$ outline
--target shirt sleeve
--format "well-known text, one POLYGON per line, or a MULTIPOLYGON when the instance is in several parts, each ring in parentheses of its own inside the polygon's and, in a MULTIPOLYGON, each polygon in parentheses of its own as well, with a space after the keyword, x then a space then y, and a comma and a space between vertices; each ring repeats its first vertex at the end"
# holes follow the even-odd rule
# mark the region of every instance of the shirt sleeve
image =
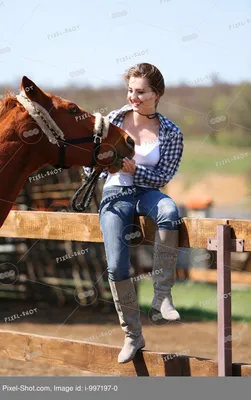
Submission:
POLYGON ((151 169, 139 164, 136 164, 136 168, 133 176, 134 184, 139 185, 148 185, 152 187, 157 188, 164 187, 173 177, 176 173, 180 164, 183 152, 183 133, 179 130, 174 133, 169 134, 169 138, 167 144, 166 149, 163 155, 154 170, 151 169))
MULTIPOLYGON (((93 170, 93 167, 83 167, 83 173, 87 180, 91 174, 93 170)), ((118 110, 113 110, 106 116, 109 118, 110 122, 112 122, 114 118, 114 116, 116 116, 118 110)), ((98 180, 105 179, 106 179, 108 175, 108 171, 107 170, 103 170, 105 171, 102 171, 98 179, 98 180)))

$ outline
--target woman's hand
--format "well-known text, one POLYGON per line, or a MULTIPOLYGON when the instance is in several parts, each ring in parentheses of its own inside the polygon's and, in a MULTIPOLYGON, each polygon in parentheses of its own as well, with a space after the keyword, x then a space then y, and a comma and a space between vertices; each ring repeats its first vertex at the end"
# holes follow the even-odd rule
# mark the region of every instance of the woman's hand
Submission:
POLYGON ((128 172, 132 174, 134 174, 136 168, 136 164, 135 160, 131 160, 126 157, 123 160, 123 166, 122 171, 124 172, 128 172))

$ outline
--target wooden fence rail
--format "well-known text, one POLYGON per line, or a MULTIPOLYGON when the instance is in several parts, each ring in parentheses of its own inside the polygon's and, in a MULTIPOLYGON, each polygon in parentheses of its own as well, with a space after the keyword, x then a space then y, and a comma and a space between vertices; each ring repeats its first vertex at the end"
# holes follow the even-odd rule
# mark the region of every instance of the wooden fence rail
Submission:
MULTIPOLYGON (((117 359, 121 347, 86 342, 55 337, 43 336, 32 334, 0 330, 0 357, 29 362, 44 363, 60 366, 66 366, 103 375, 128 376, 217 376, 218 366, 217 362, 207 359, 195 357, 171 355, 166 353, 146 351, 138 352, 133 362, 125 364, 118 364, 117 359)), ((232 376, 251 376, 251 365, 235 363, 232 366, 232 376)))
MULTIPOLYGON (((218 371, 218 376, 243 375, 251 376, 251 365, 237 364, 232 364, 232 341, 228 339, 231 335, 231 296, 227 295, 231 290, 231 277, 230 252, 236 252, 251 251, 251 221, 223 219, 195 219, 183 218, 180 224, 179 247, 190 248, 203 248, 208 250, 217 251, 218 339, 218 365, 215 361, 183 356, 176 357, 172 360, 165 361, 165 354, 146 351, 139 352, 134 362, 119 367, 116 360, 119 348, 91 343, 47 337, 16 332, 0 331, 1 344, 0 349, 0 356, 31 361, 55 363, 59 365, 70 365, 87 370, 104 374, 121 375, 138 375, 169 376, 173 375, 216 376, 218 371)), ((104 242, 99 225, 99 218, 97 214, 89 214, 53 212, 11 211, 0 231, 0 237, 10 237, 40 239, 69 240, 87 242, 104 242)), ((138 230, 141 234, 134 240, 134 244, 144 244, 153 245, 156 226, 150 218, 136 217, 134 223, 134 231, 138 230)))
MULTIPOLYGON (((0 229, 0 237, 9 237, 62 240, 70 240, 86 242, 103 242, 102 234, 100 230, 98 214, 86 213, 55 212, 23 211, 11 211, 4 224, 0 229)), ((179 247, 190 248, 208 248, 207 239, 216 237, 216 229, 217 225, 231 225, 231 239, 244 239, 244 246, 243 251, 251 251, 251 221, 230 219, 214 219, 208 218, 202 219, 183 218, 180 227, 179 247)), ((140 217, 136 217, 134 221, 135 229, 140 226, 143 237, 135 238, 139 243, 153 245, 154 240, 155 224, 150 218, 140 217)))

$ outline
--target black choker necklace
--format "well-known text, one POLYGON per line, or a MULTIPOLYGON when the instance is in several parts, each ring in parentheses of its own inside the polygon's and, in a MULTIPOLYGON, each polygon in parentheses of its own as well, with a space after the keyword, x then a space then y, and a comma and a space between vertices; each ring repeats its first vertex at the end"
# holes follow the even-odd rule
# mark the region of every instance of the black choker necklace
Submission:
POLYGON ((156 112, 151 114, 143 114, 138 112, 138 114, 143 115, 141 116, 146 116, 150 119, 152 119, 156 117, 157 115, 157 113, 156 112))

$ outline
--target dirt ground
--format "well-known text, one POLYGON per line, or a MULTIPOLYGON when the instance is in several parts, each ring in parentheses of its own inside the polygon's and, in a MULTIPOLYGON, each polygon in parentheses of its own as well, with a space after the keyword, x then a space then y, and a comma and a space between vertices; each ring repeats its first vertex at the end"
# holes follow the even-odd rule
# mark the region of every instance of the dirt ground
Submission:
MULTIPOLYGON (((90 308, 74 306, 60 309, 54 308, 45 309, 38 305, 37 314, 23 317, 19 323, 14 322, 0 323, 0 329, 17 331, 78 340, 87 340, 91 342, 122 346, 124 334, 119 325, 117 316, 115 312, 110 312, 106 314, 92 312, 90 308)), ((187 355, 217 359, 217 326, 215 322, 190 322, 182 321, 161 326, 154 326, 149 320, 148 315, 142 312, 141 317, 146 344, 145 350, 157 351, 169 353, 181 353, 187 355)), ((0 376, 93 376, 96 374, 76 369, 36 363, 4 359, 0 359, 0 376)), ((251 363, 251 345, 250 324, 244 322, 240 323, 233 322, 232 328, 233 346, 233 362, 251 363)), ((15 308, 11 308, 11 312, 1 311, 1 321, 5 321, 3 317, 15 314, 15 308)), ((24 310, 35 307, 25 305, 24 310)), ((20 307, 16 311, 20 311, 20 307)))
POLYGON ((230 205, 242 207, 246 205, 250 196, 245 177, 241 175, 230 176, 211 173, 207 173, 204 177, 188 187, 186 181, 182 175, 177 175, 167 186, 168 193, 175 201, 180 202, 180 198, 184 202, 196 200, 212 199, 214 206, 228 206, 230 205))

